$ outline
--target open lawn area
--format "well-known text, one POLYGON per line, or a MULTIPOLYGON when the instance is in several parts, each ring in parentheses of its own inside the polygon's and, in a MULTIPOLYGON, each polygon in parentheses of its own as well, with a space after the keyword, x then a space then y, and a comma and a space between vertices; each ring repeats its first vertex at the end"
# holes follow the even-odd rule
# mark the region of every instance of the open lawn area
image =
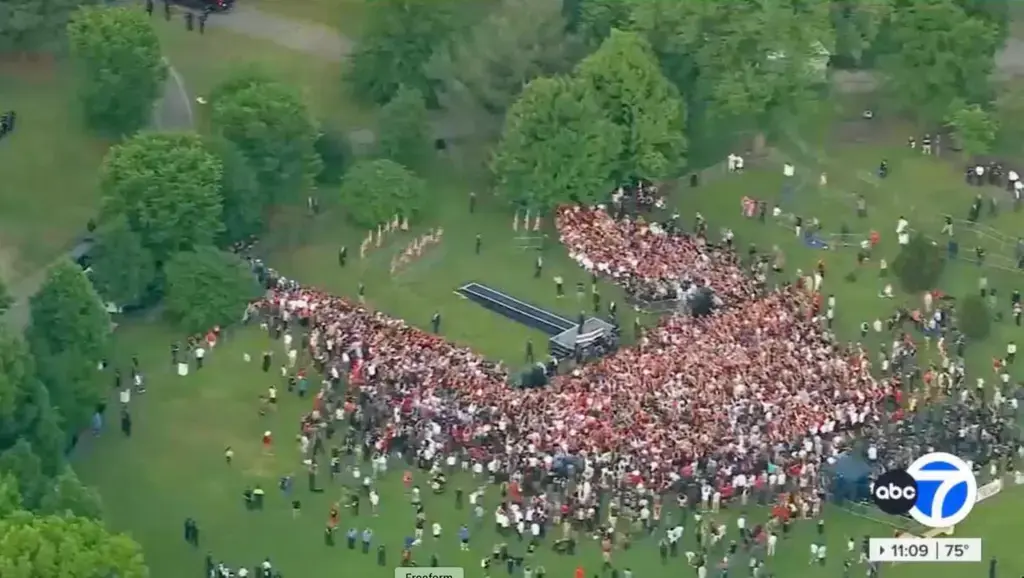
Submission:
POLYGON ((35 59, 18 61, 0 60, 0 110, 17 110, 17 130, 0 141, 0 173, 3 177, 3 185, 0 189, 0 276, 16 287, 22 277, 47 264, 70 246, 74 237, 84 232, 87 221, 94 216, 98 200, 96 171, 108 144, 85 135, 77 113, 78 107, 68 70, 45 55, 35 59))
MULTIPOLYGON (((169 23, 155 17, 153 21, 159 35, 163 51, 170 62, 184 79, 188 93, 194 98, 208 95, 213 88, 234 73, 253 67, 302 90, 305 99, 321 121, 349 130, 372 127, 372 115, 346 98, 342 77, 342 67, 339 63, 293 51, 275 44, 219 28, 210 28, 205 35, 186 31, 177 18, 169 23)), ((203 122, 205 118, 201 105, 195 104, 199 122, 203 122)))
MULTIPOLYGON (((75 466, 83 480, 100 488, 112 527, 128 532, 142 543, 154 578, 200 576, 206 551, 231 565, 253 565, 269 555, 285 577, 324 578, 346 572, 382 577, 391 575, 398 562, 403 539, 412 533, 414 513, 401 482, 403 463, 393 463, 390 472, 376 483, 382 495, 380 516, 372 516, 365 501, 358 517, 343 509, 337 546, 325 546, 322 535, 330 503, 340 499, 351 479, 350 474, 333 483, 321 475, 324 493, 308 493, 295 434, 300 415, 309 410, 311 401, 286 393, 277 376, 259 371, 258 352, 281 347, 255 327, 234 332, 217 347, 205 368, 182 379, 171 371, 168 343, 178 336, 171 330, 152 324, 129 324, 118 333, 123 354, 138 353, 149 385, 148 393, 133 398, 134 432, 126 439, 110 423, 99 438, 83 438, 75 466), (387 545, 387 567, 377 567, 375 555, 347 550, 343 535, 349 528, 374 530, 374 543, 387 545), (266 511, 249 513, 243 506, 242 491, 259 483, 268 492, 266 511), (260 417, 258 398, 271 383, 281 386, 282 398, 277 411, 260 417), (182 521, 188 515, 199 520, 202 547, 195 551, 182 540, 182 521), (276 486, 280 476, 298 473, 293 497, 283 496, 276 486), (265 429, 275 433, 274 454, 263 454, 259 439, 265 429), (222 454, 228 445, 236 452, 233 465, 226 465, 222 454), (301 515, 292 516, 290 500, 301 501, 301 515), (245 352, 254 358, 249 364, 242 360, 245 352)), ((476 482, 458 473, 445 495, 431 496, 421 471, 416 482, 423 487, 428 521, 439 521, 445 530, 437 543, 427 537, 413 556, 423 566, 436 553, 442 566, 464 566, 467 577, 484 577, 478 563, 500 539, 492 530, 490 511, 500 501, 495 487, 489 487, 485 499, 488 512, 482 529, 472 523, 469 510, 454 507, 454 488, 472 491, 476 482), (472 552, 459 552, 456 533, 460 523, 472 525, 472 552)), ((769 566, 780 577, 832 578, 840 576, 848 536, 891 537, 892 529, 832 507, 826 512, 826 542, 832 555, 826 567, 808 566, 809 544, 815 534, 813 522, 798 523, 769 566)), ((1024 505, 1018 488, 981 505, 955 535, 962 537, 984 537, 985 556, 998 556, 1001 572, 1014 577, 1024 570, 1024 562, 1015 533, 1024 505)), ((631 549, 614 553, 615 567, 633 569, 637 576, 688 576, 690 571, 681 557, 661 566, 654 538, 638 536, 631 549)), ((567 576, 581 563, 589 576, 599 573, 600 563, 596 541, 585 539, 576 558, 553 554, 549 537, 529 565, 545 565, 549 576, 567 576)), ((881 574, 887 578, 960 578, 983 575, 984 565, 887 565, 881 574)), ((683 550, 695 549, 691 519, 684 517, 688 528, 683 550)), ((765 511, 751 507, 748 514, 756 524, 765 521, 765 511)), ((513 538, 508 539, 512 554, 523 554, 526 549, 513 538)), ((491 576, 505 576, 504 567, 496 567, 491 576)), ((682 515, 668 510, 666 522, 682 515)), ((746 570, 737 567, 734 576, 746 576, 746 570)), ((720 514, 727 521, 735 512, 720 514)))

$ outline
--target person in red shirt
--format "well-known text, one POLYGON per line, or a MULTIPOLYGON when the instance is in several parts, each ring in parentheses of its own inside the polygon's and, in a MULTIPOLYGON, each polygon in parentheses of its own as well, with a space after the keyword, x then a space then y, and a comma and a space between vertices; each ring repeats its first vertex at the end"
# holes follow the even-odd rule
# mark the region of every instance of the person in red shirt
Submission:
POLYGON ((574 573, 574 578, 585 578, 585 574, 584 570, 582 566, 577 566, 574 573))

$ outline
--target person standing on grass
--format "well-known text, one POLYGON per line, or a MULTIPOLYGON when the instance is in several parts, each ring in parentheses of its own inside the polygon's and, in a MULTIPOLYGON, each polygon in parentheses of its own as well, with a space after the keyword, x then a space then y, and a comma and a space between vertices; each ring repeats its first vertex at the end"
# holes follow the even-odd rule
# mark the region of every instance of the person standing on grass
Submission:
POLYGON ((125 437, 131 437, 132 431, 132 420, 130 414, 126 408, 122 408, 121 417, 121 431, 125 437))
POLYGON ((373 533, 371 529, 367 527, 363 530, 362 535, 362 553, 365 554, 369 553, 373 537, 373 533))

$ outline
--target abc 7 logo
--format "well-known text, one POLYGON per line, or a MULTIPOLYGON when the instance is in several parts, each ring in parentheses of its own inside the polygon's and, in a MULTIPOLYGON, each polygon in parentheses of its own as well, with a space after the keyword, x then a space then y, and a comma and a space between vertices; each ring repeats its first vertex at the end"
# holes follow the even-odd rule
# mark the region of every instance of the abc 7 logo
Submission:
POLYGON ((967 517, 977 500, 977 482, 970 467, 962 460, 951 454, 936 452, 918 458, 907 470, 900 469, 887 471, 874 482, 872 496, 877 506, 883 511, 892 515, 909 515, 917 522, 927 527, 944 528, 959 524, 967 517))

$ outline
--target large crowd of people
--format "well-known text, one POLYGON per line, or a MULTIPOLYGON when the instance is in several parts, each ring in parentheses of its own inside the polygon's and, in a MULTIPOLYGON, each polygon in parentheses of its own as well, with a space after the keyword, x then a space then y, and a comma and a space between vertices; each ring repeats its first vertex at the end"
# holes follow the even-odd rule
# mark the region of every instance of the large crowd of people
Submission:
MULTIPOLYGON (((805 479, 845 448, 844 438, 860 425, 876 420, 885 400, 897 394, 898 379, 873 377, 866 351, 837 346, 819 319, 819 299, 797 283, 759 298, 734 257, 695 238, 659 234, 637 220, 616 220, 599 208, 572 207, 559 210, 557 222, 565 242, 579 261, 624 282, 688 276, 724 295, 727 308, 708 318, 673 315, 647 331, 637 345, 555 379, 544 391, 510 389, 504 369, 471 351, 357 303, 281 280, 257 308, 282 332, 298 323, 307 330, 310 353, 327 375, 347 375, 358 387, 360 404, 374 418, 366 433, 379 450, 397 443, 433 454, 459 452, 495 471, 516 472, 528 466, 576 464, 585 469, 601 463, 616 481, 663 491, 684 478, 696 476, 728 492, 767 476, 769 469, 784 467, 797 479, 805 479)), ((320 403, 341 405, 340 393, 326 387, 320 403)), ((321 416, 334 415, 329 404, 315 413, 321 416)))

